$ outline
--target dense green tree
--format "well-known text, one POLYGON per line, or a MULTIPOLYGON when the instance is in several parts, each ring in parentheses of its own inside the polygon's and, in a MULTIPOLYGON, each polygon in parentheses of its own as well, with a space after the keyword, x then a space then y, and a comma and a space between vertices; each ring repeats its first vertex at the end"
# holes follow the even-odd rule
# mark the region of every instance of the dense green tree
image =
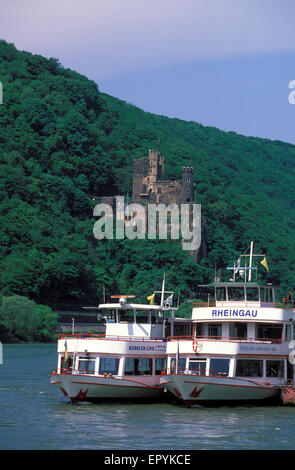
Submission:
POLYGON ((3 296, 1 300, 0 311, 0 340, 5 342, 14 341, 51 341, 55 338, 55 334, 58 326, 57 319, 57 314, 53 313, 48 306, 38 305, 33 301, 23 296, 11 296, 7 297, 3 296))

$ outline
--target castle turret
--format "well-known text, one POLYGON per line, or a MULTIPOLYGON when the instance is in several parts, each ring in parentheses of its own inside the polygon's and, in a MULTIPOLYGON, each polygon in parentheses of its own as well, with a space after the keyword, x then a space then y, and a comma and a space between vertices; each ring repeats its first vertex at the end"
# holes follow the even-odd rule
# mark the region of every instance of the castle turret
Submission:
POLYGON ((183 201, 181 202, 185 203, 194 202, 195 195, 194 194, 194 168, 192 167, 183 167, 182 170, 182 181, 183 197, 183 201))
POLYGON ((148 158, 137 160, 133 160, 133 201, 139 203, 151 198, 151 186, 156 184, 160 180, 163 178, 164 172, 164 162, 165 158, 158 152, 154 150, 149 150, 148 158))

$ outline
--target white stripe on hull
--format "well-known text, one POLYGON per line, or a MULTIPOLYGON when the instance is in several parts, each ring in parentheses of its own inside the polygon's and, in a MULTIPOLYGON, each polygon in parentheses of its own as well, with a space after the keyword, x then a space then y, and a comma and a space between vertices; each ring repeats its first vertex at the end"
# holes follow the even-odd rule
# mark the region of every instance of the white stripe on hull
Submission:
POLYGON ((73 401, 90 401, 102 399, 147 399, 160 398, 164 393, 163 389, 158 385, 150 385, 146 383, 118 378, 109 378, 91 376, 66 374, 57 374, 51 377, 51 383, 58 387, 73 401))
POLYGON ((256 401, 267 400, 278 395, 279 391, 278 387, 260 385, 248 380, 232 378, 225 378, 190 375, 166 375, 161 378, 161 385, 174 395, 185 402, 195 403, 208 402, 231 402, 256 401))

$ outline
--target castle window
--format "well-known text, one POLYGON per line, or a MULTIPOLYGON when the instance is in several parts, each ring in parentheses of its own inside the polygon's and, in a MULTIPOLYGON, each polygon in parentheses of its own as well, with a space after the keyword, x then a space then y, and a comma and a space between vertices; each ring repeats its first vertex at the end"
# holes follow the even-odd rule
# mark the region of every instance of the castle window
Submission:
POLYGON ((187 178, 187 182, 190 182, 190 178, 187 178))

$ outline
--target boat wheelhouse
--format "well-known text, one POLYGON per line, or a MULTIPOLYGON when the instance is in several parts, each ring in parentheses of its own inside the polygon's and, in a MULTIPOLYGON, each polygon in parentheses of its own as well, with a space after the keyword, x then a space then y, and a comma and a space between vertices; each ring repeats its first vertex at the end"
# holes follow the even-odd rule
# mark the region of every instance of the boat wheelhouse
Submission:
POLYGON ((293 338, 294 309, 292 300, 286 299, 284 303, 276 303, 274 285, 245 281, 216 282, 210 285, 200 286, 212 290, 214 296, 211 302, 209 294, 207 302, 194 304, 191 317, 192 338, 172 338, 167 344, 167 374, 161 377, 161 384, 176 397, 188 405, 196 404, 207 405, 231 403, 272 403, 280 400, 282 386, 295 380, 294 369, 289 360, 290 346, 293 338))
MULTIPOLYGON (((118 302, 99 304, 99 316, 105 320, 106 327, 104 336, 84 334, 59 335, 58 344, 58 358, 57 369, 51 373, 51 383, 60 388, 64 395, 70 398, 71 402, 86 401, 98 402, 108 400, 140 400, 161 399, 165 396, 164 391, 160 384, 160 378, 162 371, 167 369, 165 330, 167 312, 173 312, 177 309, 172 307, 173 292, 164 302, 165 291, 163 286, 160 305, 130 303, 129 296, 113 296, 118 298, 118 302)), ((160 292, 155 292, 152 297, 160 292)))

